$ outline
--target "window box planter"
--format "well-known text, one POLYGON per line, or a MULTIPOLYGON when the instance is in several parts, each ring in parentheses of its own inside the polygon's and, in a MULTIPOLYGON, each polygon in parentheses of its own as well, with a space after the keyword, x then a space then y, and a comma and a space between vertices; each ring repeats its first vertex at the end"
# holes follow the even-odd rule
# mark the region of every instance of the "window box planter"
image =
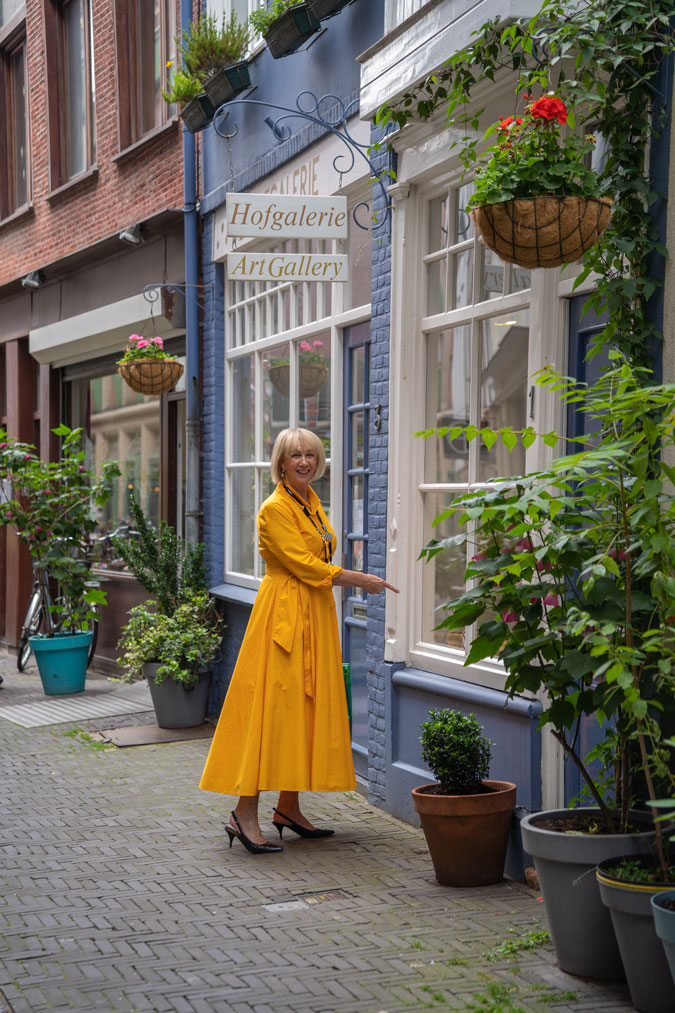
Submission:
POLYGON ((148 358, 135 360, 118 366, 118 371, 124 380, 135 392, 150 395, 158 395, 170 392, 183 374, 184 368, 183 364, 174 359, 166 359, 148 358))
POLYGON ((306 0, 308 8, 318 21, 325 20, 337 14, 348 4, 353 0, 306 0))
POLYGON ((249 87, 251 83, 249 69, 249 65, 247 59, 223 68, 212 75, 205 81, 204 86, 207 97, 215 110, 249 87))
POLYGON ((554 267, 579 260, 596 242, 609 223, 612 203, 608 198, 596 198, 536 196, 476 207, 471 210, 471 217, 485 244, 505 261, 525 268, 554 267))
POLYGON ((190 132, 195 133, 209 125, 213 118, 215 110, 212 103, 206 94, 202 94, 186 103, 182 108, 180 114, 185 124, 190 132))
POLYGON ((274 21, 263 37, 273 58, 277 59, 292 54, 310 37, 320 28, 319 22, 311 12, 306 2, 302 2, 284 11, 281 16, 274 21))

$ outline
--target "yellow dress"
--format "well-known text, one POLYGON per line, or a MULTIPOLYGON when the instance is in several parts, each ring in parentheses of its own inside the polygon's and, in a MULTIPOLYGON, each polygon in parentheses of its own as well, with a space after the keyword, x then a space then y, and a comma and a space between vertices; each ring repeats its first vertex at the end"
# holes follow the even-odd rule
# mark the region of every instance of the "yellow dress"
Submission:
MULTIPOLYGON (((332 578, 342 572, 340 567, 326 562, 317 513, 321 501, 310 487, 308 505, 313 523, 280 483, 258 513, 259 549, 267 567, 255 601, 200 783, 202 789, 234 795, 253 795, 262 790, 339 791, 355 788, 355 781, 335 605, 332 590, 332 578)), ((332 548, 336 545, 335 532, 326 524, 333 537, 332 548)))

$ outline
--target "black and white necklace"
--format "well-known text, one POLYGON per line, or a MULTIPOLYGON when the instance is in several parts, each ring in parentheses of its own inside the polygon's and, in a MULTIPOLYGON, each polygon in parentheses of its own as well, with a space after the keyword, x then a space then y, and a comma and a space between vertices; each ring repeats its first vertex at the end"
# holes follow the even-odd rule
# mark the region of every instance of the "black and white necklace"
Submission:
POLYGON ((317 518, 319 522, 320 528, 316 524, 307 506, 301 498, 282 480, 283 487, 286 491, 302 508, 305 515, 322 539, 325 562, 330 563, 332 556, 332 536, 321 517, 319 510, 317 508, 317 518))

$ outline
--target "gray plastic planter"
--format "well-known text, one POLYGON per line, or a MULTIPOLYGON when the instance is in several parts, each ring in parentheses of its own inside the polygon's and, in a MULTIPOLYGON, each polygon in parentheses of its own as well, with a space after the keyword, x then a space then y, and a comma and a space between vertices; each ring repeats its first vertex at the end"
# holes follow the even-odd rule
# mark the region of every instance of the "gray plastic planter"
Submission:
MULTIPOLYGON (((595 874, 595 865, 607 858, 635 853, 646 854, 655 838, 654 831, 639 834, 609 835, 570 834, 538 828, 536 820, 572 818, 580 812, 599 811, 590 809, 577 810, 561 809, 531 814, 521 821, 521 829, 524 850, 533 856, 559 967, 568 973, 606 979, 624 977, 624 972, 609 913, 601 901, 595 874)), ((636 821, 650 823, 652 818, 647 814, 634 812, 632 816, 636 821)))
POLYGON ((659 893, 651 897, 651 903, 656 933, 663 945, 673 981, 675 984, 675 911, 664 906, 664 902, 675 902, 675 889, 659 893))
POLYGON ((155 676, 159 665, 147 663, 143 667, 143 674, 149 686, 158 726, 162 728, 183 728, 199 726, 204 723, 208 701, 209 681, 210 672, 202 673, 198 682, 192 689, 186 690, 182 684, 168 678, 159 683, 155 683, 155 676))
POLYGON ((663 884, 653 886, 621 880, 611 875, 608 870, 616 860, 611 858, 599 864, 597 871, 597 878, 602 901, 609 911, 624 967, 633 1005, 641 1013, 672 1013, 675 1008, 675 987, 664 951, 657 937, 652 910, 651 899, 655 894, 663 891, 663 884))

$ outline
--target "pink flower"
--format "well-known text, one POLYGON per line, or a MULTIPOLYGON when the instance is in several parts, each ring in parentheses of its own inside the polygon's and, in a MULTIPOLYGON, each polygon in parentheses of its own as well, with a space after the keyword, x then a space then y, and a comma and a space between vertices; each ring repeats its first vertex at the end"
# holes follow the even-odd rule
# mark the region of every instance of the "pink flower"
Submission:
POLYGON ((134 342, 142 340, 140 339, 142 338, 138 335, 134 334, 129 337, 129 342, 134 342))
POLYGON ((554 592, 549 592, 544 599, 544 604, 553 607, 557 607, 559 603, 558 597, 554 592))
POLYGON ((161 337, 157 336, 152 339, 152 342, 156 344, 161 348, 163 348, 163 340, 161 337))
POLYGON ((479 561, 487 558, 486 554, 482 552, 479 552, 472 556, 472 561, 479 561))
POLYGON ((502 613, 502 618, 504 622, 508 624, 517 622, 518 618, 517 614, 512 610, 509 609, 502 613))
POLYGON ((25 461, 30 461, 31 459, 31 455, 27 454, 23 456, 25 461))
POLYGON ((143 339, 139 339, 137 347, 140 348, 148 347, 150 344, 149 340, 143 339))
POLYGON ((83 472, 86 470, 84 465, 80 465, 79 467, 79 471, 82 472, 83 472))
POLYGON ((313 342, 313 346, 316 347, 323 347, 323 342, 318 339, 313 342))
POLYGON ((5 442, 4 441, 1 445, 0 443, 0 449, 6 449, 8 446, 9 445, 5 442))
POLYGON ((551 570, 551 565, 549 561, 545 560, 541 560, 536 562, 536 569, 540 572, 547 572, 551 570))
POLYGON ((301 351, 311 351, 311 345, 306 341, 302 341, 299 346, 301 351))

